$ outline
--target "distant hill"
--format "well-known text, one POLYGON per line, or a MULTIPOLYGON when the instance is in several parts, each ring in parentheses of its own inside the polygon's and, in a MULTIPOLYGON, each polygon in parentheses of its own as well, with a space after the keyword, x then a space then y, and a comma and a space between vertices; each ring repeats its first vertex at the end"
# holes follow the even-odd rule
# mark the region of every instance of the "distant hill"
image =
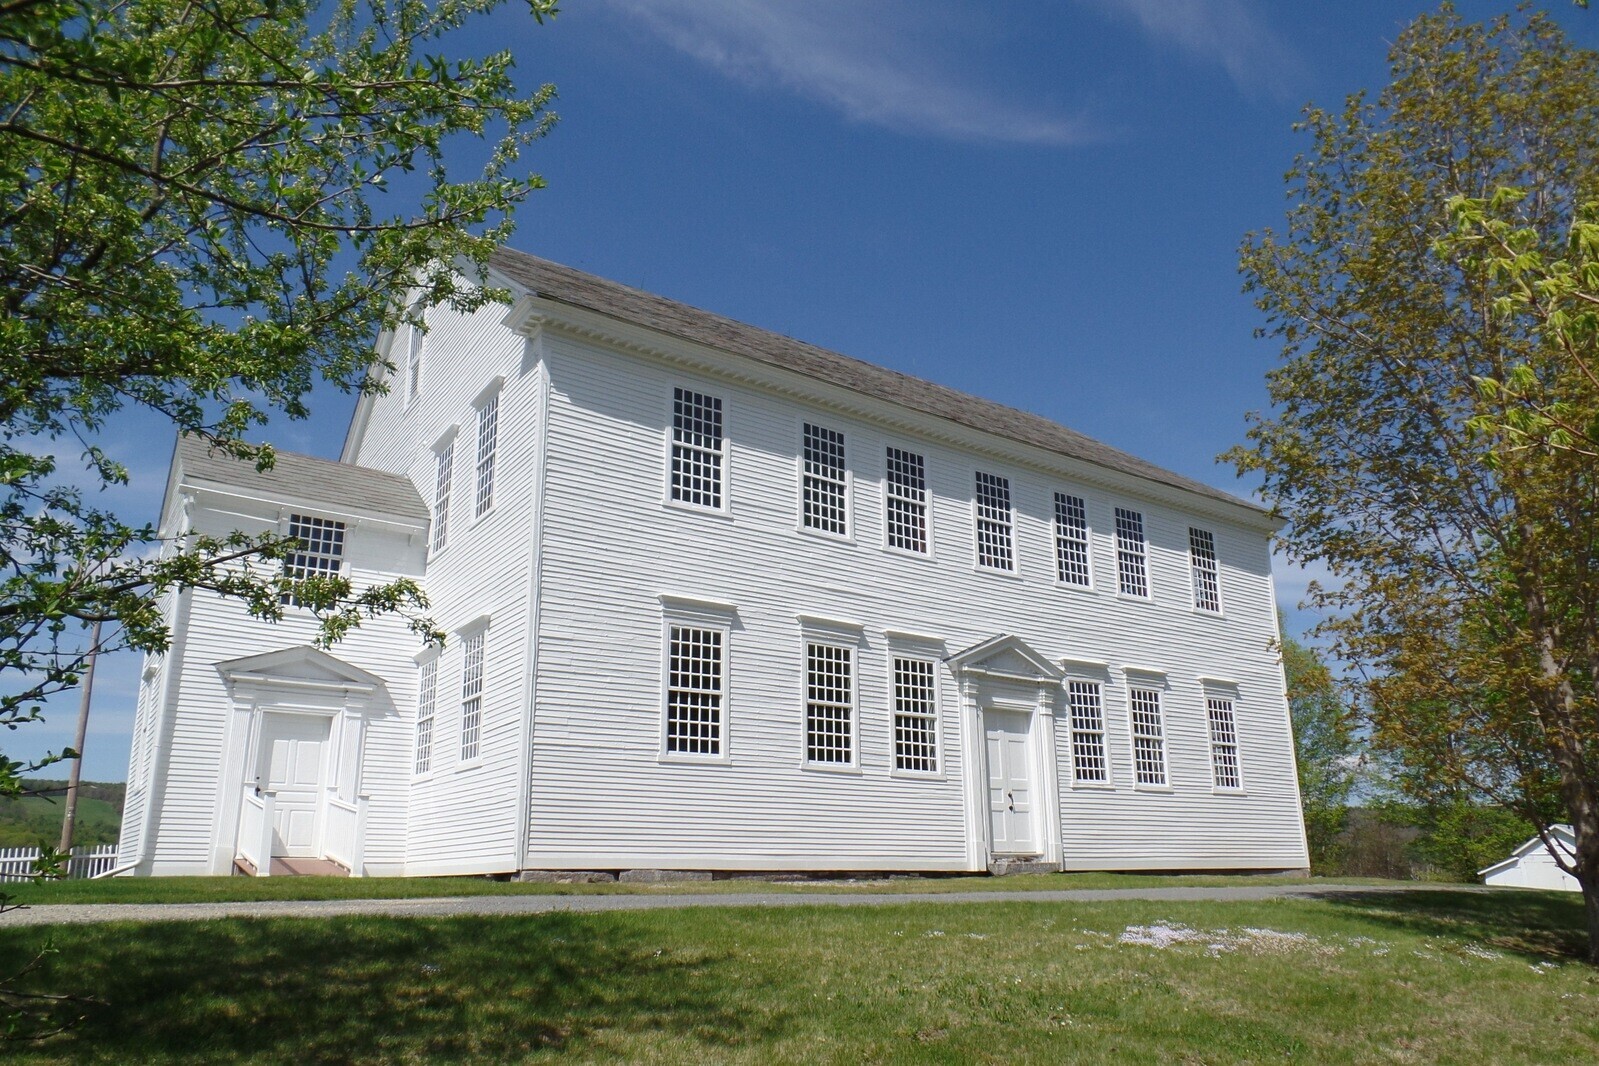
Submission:
MULTIPOLYGON (((22 783, 27 791, 42 793, 15 799, 0 799, 0 847, 36 846, 42 843, 54 845, 59 839, 65 807, 66 781, 26 780, 22 783)), ((74 836, 76 845, 114 844, 118 838, 125 788, 123 783, 81 782, 74 836)))

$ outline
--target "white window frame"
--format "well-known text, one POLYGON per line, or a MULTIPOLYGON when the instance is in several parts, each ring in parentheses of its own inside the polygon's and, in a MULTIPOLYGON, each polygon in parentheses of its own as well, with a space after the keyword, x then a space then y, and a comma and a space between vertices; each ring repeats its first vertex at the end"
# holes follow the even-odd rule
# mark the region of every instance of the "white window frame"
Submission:
MULTIPOLYGON (((405 408, 408 409, 421 397, 425 358, 425 330, 415 323, 406 323, 407 343, 404 386, 405 392, 405 408)), ((414 308, 413 313, 425 323, 426 317, 426 309, 414 308)))
POLYGON ((1118 505, 1115 509, 1115 530, 1117 573, 1117 590, 1120 597, 1143 601, 1153 600, 1153 593, 1148 554, 1148 532, 1143 512, 1118 505), (1128 590, 1129 567, 1136 563, 1136 570, 1143 586, 1143 592, 1128 590), (1135 544, 1126 534, 1135 524, 1138 538, 1135 544))
POLYGON ((729 404, 724 395, 705 391, 698 385, 676 383, 666 392, 666 412, 663 456, 664 460, 663 502, 667 506, 703 514, 727 516, 731 515, 731 456, 729 422, 729 404), (717 502, 713 504, 697 502, 677 496, 674 475, 679 447, 686 453, 718 456, 717 502), (679 393, 715 401, 720 418, 717 448, 711 448, 686 441, 679 442, 677 415, 679 393))
POLYGON ((797 469, 797 529, 804 533, 831 539, 850 542, 854 541, 853 487, 851 470, 849 466, 847 436, 844 431, 824 425, 807 417, 798 420, 800 445, 797 469), (841 506, 843 530, 832 530, 810 523, 810 515, 807 508, 809 484, 813 481, 838 493, 841 506), (840 465, 837 475, 811 472, 807 449, 814 429, 820 435, 836 435, 840 454, 840 465))
POLYGON ((1115 789, 1115 778, 1109 739, 1109 722, 1106 711, 1106 681, 1102 678, 1069 674, 1065 679, 1065 705, 1070 753, 1072 787, 1090 789, 1115 789), (1078 752, 1079 734, 1096 733, 1103 776, 1099 778, 1085 777, 1081 774, 1078 752), (1092 687, 1098 724, 1097 730, 1079 729, 1076 698, 1078 694, 1073 686, 1092 687))
POLYGON ((436 768, 437 746, 437 687, 440 658, 439 654, 430 654, 419 663, 417 691, 417 710, 415 726, 413 733, 413 777, 422 778, 430 776, 436 768))
POLYGON ((1168 745, 1169 733, 1164 702, 1164 679, 1130 678, 1127 683, 1127 715, 1134 787, 1144 791, 1172 791, 1168 745), (1159 758, 1160 781, 1144 781, 1145 772, 1140 765, 1139 753, 1141 741, 1156 741, 1159 758), (1152 695, 1157 734, 1153 736, 1140 731, 1138 719, 1139 709, 1138 693, 1152 695))
POLYGON ((728 620, 682 613, 669 613, 663 618, 661 666, 662 672, 660 730, 658 756, 661 762, 718 763, 724 764, 730 762, 729 703, 732 628, 728 620), (678 630, 714 633, 718 639, 717 738, 717 750, 713 753, 671 750, 671 738, 673 679, 673 633, 678 630))
POLYGON ((863 662, 862 649, 864 627, 853 622, 801 614, 797 619, 800 625, 799 662, 800 757, 802 770, 829 773, 860 774, 862 727, 861 729, 860 681, 863 662), (811 747, 810 650, 813 645, 845 651, 849 654, 850 684, 848 707, 850 728, 849 735, 850 749, 848 761, 816 761, 811 759, 811 747))
POLYGON ((1189 530, 1189 551, 1193 609, 1199 613, 1219 615, 1223 613, 1219 559, 1215 537, 1213 531, 1191 526, 1189 530), (1207 594, 1214 603, 1210 606, 1203 602, 1207 594))
POLYGON ((1089 521, 1086 497, 1071 493, 1056 491, 1054 495, 1055 512, 1054 529, 1056 583, 1062 587, 1085 591, 1094 591, 1094 576, 1092 538, 1092 525, 1089 521), (1063 561, 1064 550, 1068 544, 1077 545, 1081 548, 1085 580, 1081 582, 1068 581, 1063 578, 1063 561), (1082 517, 1081 536, 1068 536, 1061 519, 1074 501, 1082 517))
POLYGON ((1208 742, 1213 792, 1235 794, 1245 791, 1240 739, 1237 721, 1237 698, 1234 694, 1207 688, 1204 693, 1208 742), (1222 772, 1225 762, 1224 755, 1230 748, 1230 769, 1234 781, 1230 785, 1222 782, 1222 772), (1226 731, 1230 733, 1230 738, 1218 737, 1218 713, 1224 717, 1226 731))
MULTIPOLYGON (((302 546, 284 557, 282 563, 283 575, 293 580, 316 578, 335 578, 346 574, 344 565, 350 527, 344 521, 308 513, 292 513, 282 520, 282 536, 301 539, 302 546), (336 551, 320 550, 323 538, 304 539, 296 536, 296 528, 306 526, 314 530, 326 530, 336 540, 336 551)), ((308 610, 291 590, 279 594, 280 605, 296 609, 308 610)))
POLYGON ((887 656, 887 693, 891 776, 930 780, 942 780, 945 775, 944 753, 942 740, 943 724, 941 689, 941 664, 939 655, 928 652, 890 644, 887 656), (933 768, 927 769, 901 766, 900 718, 913 718, 925 722, 930 730, 933 768), (928 668, 931 711, 905 711, 900 708, 900 666, 901 662, 925 664, 928 668))
POLYGON ((458 433, 454 428, 434 446, 435 470, 432 527, 430 531, 430 556, 436 556, 448 546, 455 491, 455 450, 458 433))
POLYGON ((460 712, 458 721, 457 770, 481 766, 483 759, 484 694, 486 690, 487 641, 487 624, 479 624, 461 634, 462 655, 460 712), (474 664, 474 644, 476 648, 476 661, 474 664))
POLYGON ((473 485, 474 493, 473 521, 481 520, 493 511, 496 489, 499 424, 500 390, 492 387, 475 406, 477 427, 473 485))
POLYGON ((972 510, 974 542, 974 567, 981 572, 1015 575, 1019 573, 1014 498, 1010 477, 978 470, 974 472, 972 510), (985 523, 1003 532, 1009 565, 998 566, 983 560, 983 528, 985 523), (985 517, 981 488, 985 477, 1003 488, 1006 504, 1003 520, 995 517, 985 517))
POLYGON ((932 496, 928 486, 927 461, 925 453, 889 444, 884 447, 883 508, 883 546, 885 550, 921 559, 934 558, 934 537, 932 517, 932 496), (896 502, 906 507, 920 509, 923 546, 921 550, 893 543, 891 515, 896 502), (892 452, 916 460, 920 467, 920 488, 915 490, 898 490, 892 476, 893 462, 892 452), (919 491, 920 499, 909 495, 913 491, 919 491))

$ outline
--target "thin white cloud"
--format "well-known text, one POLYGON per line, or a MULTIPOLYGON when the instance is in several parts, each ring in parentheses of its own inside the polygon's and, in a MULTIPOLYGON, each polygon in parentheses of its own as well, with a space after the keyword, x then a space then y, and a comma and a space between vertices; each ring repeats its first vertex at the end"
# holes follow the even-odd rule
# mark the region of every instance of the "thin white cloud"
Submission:
POLYGON ((1287 91, 1301 62, 1294 49, 1256 17, 1248 0, 1091 0, 1088 6, 1110 11, 1136 22, 1148 37, 1172 46, 1198 60, 1219 64, 1239 88, 1248 91, 1263 89, 1279 95, 1287 91))
POLYGON ((1001 98, 958 69, 959 41, 944 42, 930 35, 929 26, 958 27, 960 22, 918 5, 899 2, 864 5, 843 0, 612 0, 612 5, 672 47, 734 79, 756 87, 777 86, 837 110, 851 120, 913 134, 924 134, 960 140, 1067 146, 1096 138, 1084 121, 1001 98))

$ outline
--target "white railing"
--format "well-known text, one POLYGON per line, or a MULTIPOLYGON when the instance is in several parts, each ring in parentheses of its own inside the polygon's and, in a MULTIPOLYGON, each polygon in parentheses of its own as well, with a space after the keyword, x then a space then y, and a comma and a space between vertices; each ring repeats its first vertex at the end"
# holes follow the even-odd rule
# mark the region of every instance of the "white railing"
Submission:
POLYGON ((275 793, 271 790, 258 790, 252 786, 244 786, 238 840, 236 852, 255 868, 256 876, 270 876, 271 858, 275 812, 275 793))
POLYGON ((367 795, 358 795, 354 803, 345 801, 332 794, 331 789, 327 798, 324 849, 325 856, 349 869, 352 877, 362 877, 368 801, 367 795))
MULTIPOLYGON (((92 878, 115 869, 119 847, 115 844, 106 844, 73 848, 67 867, 67 877, 72 878, 92 878)), ((0 847, 0 882, 15 882, 31 880, 34 875, 34 865, 40 855, 39 847, 0 847)))

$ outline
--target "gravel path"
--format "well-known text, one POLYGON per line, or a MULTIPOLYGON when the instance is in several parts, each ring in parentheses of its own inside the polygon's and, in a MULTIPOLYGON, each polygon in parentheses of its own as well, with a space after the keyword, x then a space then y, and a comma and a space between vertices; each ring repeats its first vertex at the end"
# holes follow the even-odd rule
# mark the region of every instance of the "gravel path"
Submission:
POLYGON ((6 927, 134 921, 196 921, 229 918, 318 918, 357 915, 404 917, 508 916, 564 912, 584 913, 698 907, 881 906, 929 903, 1090 902, 1125 900, 1170 901, 1256 901, 1283 898, 1314 898, 1361 893, 1415 890, 1487 891, 1480 886, 1417 885, 1413 886, 1372 886, 1325 884, 1058 890, 873 893, 810 892, 701 894, 513 895, 403 899, 356 899, 309 901, 271 901, 165 904, 97 904, 29 906, 0 915, 0 929, 6 927))

